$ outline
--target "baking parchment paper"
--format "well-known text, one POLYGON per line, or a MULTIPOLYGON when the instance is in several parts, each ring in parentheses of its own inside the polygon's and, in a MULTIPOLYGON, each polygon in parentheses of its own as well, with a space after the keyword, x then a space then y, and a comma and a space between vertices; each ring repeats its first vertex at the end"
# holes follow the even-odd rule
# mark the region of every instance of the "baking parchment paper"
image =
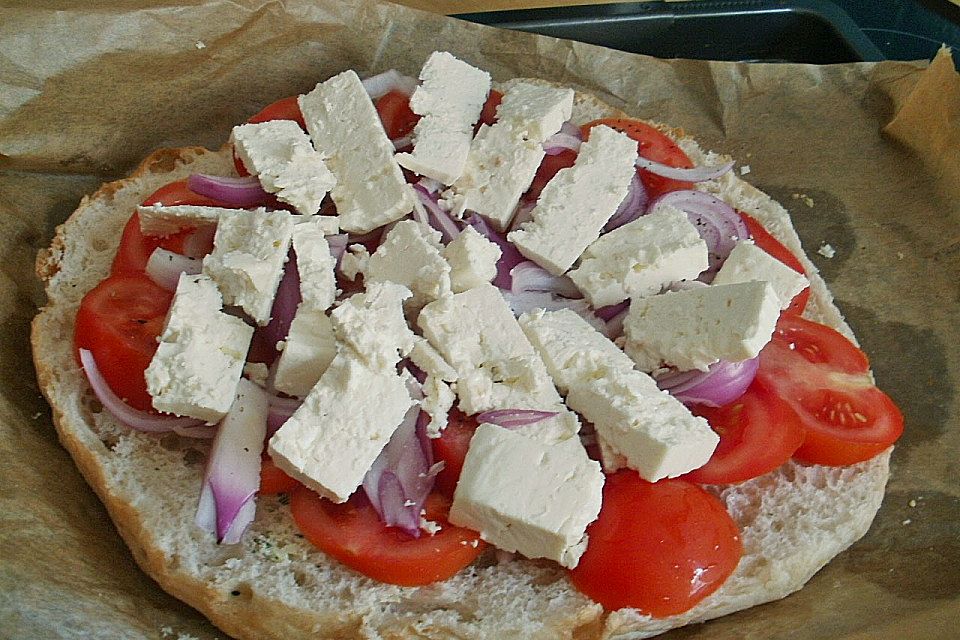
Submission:
POLYGON ((364 75, 394 67, 413 76, 431 51, 443 48, 491 72, 496 79, 535 75, 584 89, 633 114, 681 126, 711 148, 737 157, 738 170, 789 208, 807 250, 829 283, 871 360, 879 384, 896 400, 906 416, 906 431, 894 453, 889 491, 879 515, 866 537, 820 572, 801 592, 781 601, 666 635, 671 638, 941 638, 956 633, 960 622, 960 333, 957 320, 960 310, 960 81, 945 50, 932 64, 891 62, 823 66, 724 63, 657 59, 528 34, 495 30, 389 4, 318 1, 94 2, 0 6, 0 450, 0 638, 223 638, 202 616, 167 595, 138 570, 100 505, 57 442, 49 411, 36 386, 28 342, 28 323, 45 298, 33 272, 34 256, 83 196, 103 181, 124 176, 146 154, 159 146, 222 145, 231 127, 275 99, 308 90, 318 81, 349 67, 364 75))

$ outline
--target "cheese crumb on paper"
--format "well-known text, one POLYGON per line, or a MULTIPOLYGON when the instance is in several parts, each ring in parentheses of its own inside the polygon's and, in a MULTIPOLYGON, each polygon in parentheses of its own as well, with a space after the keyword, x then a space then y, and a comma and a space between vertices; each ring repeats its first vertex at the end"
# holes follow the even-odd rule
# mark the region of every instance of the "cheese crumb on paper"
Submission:
POLYGON ((836 251, 833 246, 828 243, 822 243, 817 252, 818 254, 828 259, 834 258, 836 251))

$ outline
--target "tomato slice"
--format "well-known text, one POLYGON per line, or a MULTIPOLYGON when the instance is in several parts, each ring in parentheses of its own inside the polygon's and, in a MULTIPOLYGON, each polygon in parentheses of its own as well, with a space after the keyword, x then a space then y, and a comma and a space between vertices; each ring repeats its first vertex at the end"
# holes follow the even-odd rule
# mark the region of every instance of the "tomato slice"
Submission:
MULTIPOLYGON (((757 246, 795 271, 805 275, 805 271, 799 259, 785 246, 771 234, 767 230, 760 222, 742 211, 737 212, 746 225, 750 235, 757 246)), ((805 308, 810 296, 810 288, 807 287, 795 296, 784 312, 800 315, 805 308)))
POLYGON ((276 120, 292 120, 298 123, 301 128, 306 130, 305 122, 298 103, 298 96, 296 95, 278 100, 268 105, 247 120, 247 123, 253 124, 276 120))
POLYGON ((447 425, 442 432, 440 437, 431 440, 435 461, 444 461, 444 467, 436 477, 435 485, 436 489, 448 497, 452 497, 457 485, 470 442, 478 425, 476 418, 472 416, 467 416, 455 408, 449 413, 447 425))
POLYGON ((262 458, 260 474, 260 484, 258 492, 261 495, 273 495, 291 492, 300 485, 299 481, 291 477, 278 467, 275 464, 269 456, 265 454, 262 458))
POLYGON ((577 152, 570 150, 565 150, 555 155, 546 155, 542 161, 527 192, 523 196, 523 201, 534 201, 538 199, 543 189, 550 180, 562 169, 574 166, 577 155, 577 152))
POLYGON ((683 476, 688 481, 705 484, 718 484, 737 483, 762 475, 779 467, 787 461, 803 442, 805 433, 798 418, 787 403, 779 398, 765 383, 755 380, 738 400, 722 407, 694 406, 692 412, 707 419, 712 429, 720 435, 720 443, 707 464, 683 476))
POLYGON ((844 466, 872 458, 894 443, 903 432, 903 416, 892 400, 873 384, 867 372, 867 360, 865 355, 834 329, 786 313, 781 318, 771 341, 761 352, 757 379, 767 383, 796 413, 806 431, 805 441, 794 454, 794 458, 805 462, 836 466, 844 466))
POLYGON ((575 587, 610 611, 630 606, 655 617, 665 617, 686 611, 720 587, 736 567, 742 554, 742 545, 738 528, 719 500, 696 485, 680 479, 666 479, 653 483, 645 482, 634 471, 622 471, 607 477, 603 490, 603 503, 598 519, 587 527, 589 544, 577 567, 569 573, 575 587))
POLYGON ((427 519, 439 523, 441 529, 434 535, 425 534, 416 539, 399 529, 385 526, 361 490, 344 503, 334 504, 301 485, 290 494, 292 515, 300 530, 311 543, 349 567, 380 582, 405 586, 423 585, 447 579, 474 561, 486 546, 476 532, 449 524, 446 519, 450 501, 437 493, 430 494, 425 505, 427 519))
MULTIPOLYGON (((638 142, 638 155, 650 160, 678 168, 693 168, 693 163, 681 148, 668 136, 654 127, 644 122, 628 118, 604 118, 585 124, 582 128, 584 139, 588 139, 590 129, 595 126, 605 125, 622 132, 638 142)), ((666 178, 645 170, 638 170, 641 180, 651 200, 667 192, 693 188, 693 183, 666 178)))
POLYGON ((485 124, 489 126, 493 124, 497 121, 497 109, 502 101, 503 95, 500 91, 491 90, 488 95, 487 99, 482 109, 478 124, 478 129, 480 124, 485 124))
POLYGON ((144 274, 118 274, 109 277, 87 293, 81 302, 76 321, 74 337, 75 348, 91 350, 100 371, 112 391, 132 407, 144 411, 152 411, 152 402, 146 388, 144 373, 158 346, 157 339, 162 329, 173 294, 157 285, 144 274))
POLYGON ((412 111, 410 107, 409 96, 399 91, 394 90, 385 94, 377 100, 375 105, 388 138, 392 140, 404 137, 411 134, 420 117, 412 111))

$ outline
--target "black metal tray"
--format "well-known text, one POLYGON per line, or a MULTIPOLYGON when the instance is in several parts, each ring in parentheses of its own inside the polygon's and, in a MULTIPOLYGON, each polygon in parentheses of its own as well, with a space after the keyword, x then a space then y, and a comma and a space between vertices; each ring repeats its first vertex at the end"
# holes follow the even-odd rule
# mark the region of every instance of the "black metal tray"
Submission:
POLYGON ((702 0, 682 3, 647 2, 461 14, 455 17, 478 23, 570 39, 663 58, 690 58, 741 61, 781 61, 820 64, 883 60, 884 56, 850 17, 835 4, 826 0, 702 0))

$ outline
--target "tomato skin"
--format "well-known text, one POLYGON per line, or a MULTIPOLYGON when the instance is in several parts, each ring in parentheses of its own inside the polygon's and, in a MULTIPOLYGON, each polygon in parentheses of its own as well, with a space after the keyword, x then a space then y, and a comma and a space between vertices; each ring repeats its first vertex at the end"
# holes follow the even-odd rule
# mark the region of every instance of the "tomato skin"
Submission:
POLYGON ((399 91, 394 90, 383 95, 376 101, 375 106, 388 138, 392 140, 405 137, 411 134, 420 117, 410 109, 410 97, 399 91))
POLYGON ((472 416, 468 416, 455 409, 450 412, 447 425, 441 433, 441 437, 431 440, 435 461, 444 461, 444 467, 437 476, 435 482, 435 488, 446 496, 452 497, 457 485, 470 442, 478 426, 476 418, 472 416))
POLYGON ((416 539, 398 529, 384 526, 362 491, 358 491, 344 504, 335 504, 302 485, 291 493, 291 510, 299 529, 311 543, 349 567, 380 582, 405 586, 420 586, 447 579, 474 561, 486 546, 476 532, 449 524, 445 519, 450 506, 448 499, 434 492, 430 495, 425 504, 427 518, 438 523, 442 528, 434 535, 425 534, 416 539))
POLYGON ((543 189, 550 180, 562 169, 574 166, 577 155, 577 152, 570 150, 565 150, 555 155, 546 155, 542 161, 527 192, 523 196, 523 201, 534 201, 538 199, 543 189))
MULTIPOLYGON (((642 121, 628 118, 605 118, 590 122, 582 126, 584 140, 588 139, 590 129, 595 126, 605 125, 626 134, 632 139, 638 141, 638 152, 641 157, 677 168, 693 168, 693 163, 676 142, 656 128, 642 121)), ((640 178, 651 200, 667 192, 693 188, 693 183, 666 178, 652 173, 646 170, 638 169, 640 178)))
POLYGON ((772 471, 786 462, 803 443, 805 432, 798 418, 787 403, 779 398, 764 382, 755 380, 742 396, 730 404, 721 407, 693 406, 693 412, 707 419, 712 429, 720 435, 720 443, 707 464, 683 476, 686 480, 702 484, 718 484, 739 483, 772 471))
POLYGON ((268 105, 247 120, 247 123, 253 124, 277 120, 294 120, 302 129, 306 130, 305 122, 298 103, 298 96, 294 95, 276 101, 268 105))
POLYGON ((147 391, 144 372, 157 349, 157 337, 162 330, 166 314, 172 299, 172 294, 157 285, 144 274, 117 274, 107 278, 84 296, 77 314, 74 336, 75 348, 90 350, 104 379, 113 392, 133 408, 143 411, 152 411, 152 401, 147 391))
POLYGON ((890 398, 873 384, 868 372, 866 356, 834 329, 786 313, 781 317, 772 339, 761 352, 757 379, 767 383, 795 412, 806 430, 805 440, 793 457, 804 462, 836 466, 844 466, 867 460, 884 451, 898 439, 903 432, 904 422, 902 414, 890 398))
POLYGON ((570 571, 570 578, 576 588, 609 611, 630 607, 655 617, 665 617, 687 611, 722 585, 736 567, 742 555, 742 545, 738 528, 720 501, 696 485, 680 479, 666 479, 653 483, 645 482, 634 471, 621 471, 607 477, 603 490, 603 505, 598 519, 588 526, 589 544, 577 567, 570 571))
POLYGON ((483 106, 478 124, 485 124, 489 126, 493 124, 497 121, 497 110, 503 98, 503 94, 496 90, 491 90, 483 106))
POLYGON ((261 495, 274 495, 284 493, 290 493, 300 485, 299 481, 291 477, 278 467, 267 454, 262 457, 260 476, 260 484, 258 492, 261 495))
MULTIPOLYGON (((771 234, 767 230, 761 223, 742 211, 737 211, 741 218, 746 225, 750 235, 757 246, 798 273, 805 275, 805 271, 799 259, 785 246, 771 234)), ((803 312, 810 297, 810 290, 809 285, 795 296, 784 312, 799 315, 803 312)))

